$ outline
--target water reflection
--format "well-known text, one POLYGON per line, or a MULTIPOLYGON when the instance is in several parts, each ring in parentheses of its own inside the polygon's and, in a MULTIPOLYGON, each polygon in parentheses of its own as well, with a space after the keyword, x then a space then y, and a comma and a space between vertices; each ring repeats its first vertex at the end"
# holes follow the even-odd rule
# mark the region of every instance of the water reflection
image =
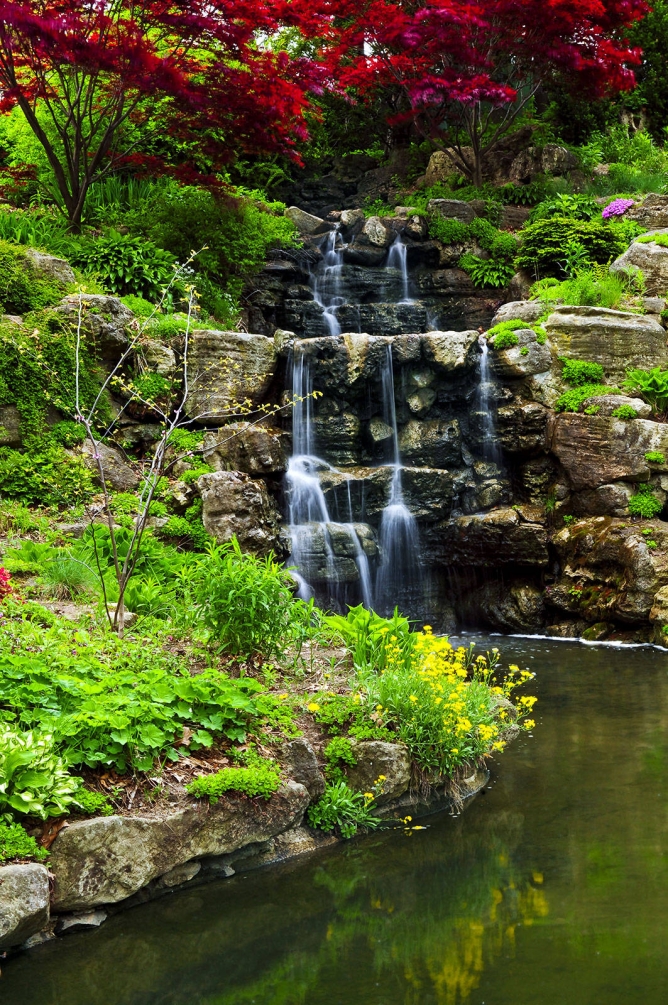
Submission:
POLYGON ((662 1005, 668 997, 668 961, 664 950, 668 908, 668 695, 665 654, 650 650, 610 651, 556 643, 509 639, 493 640, 522 664, 538 670, 539 722, 535 737, 522 740, 501 757, 494 786, 459 818, 435 817, 427 831, 378 834, 272 871, 252 873, 170 897, 111 919, 101 930, 44 947, 7 964, 0 988, 6 1005, 284 1005, 608 1005, 662 1005))

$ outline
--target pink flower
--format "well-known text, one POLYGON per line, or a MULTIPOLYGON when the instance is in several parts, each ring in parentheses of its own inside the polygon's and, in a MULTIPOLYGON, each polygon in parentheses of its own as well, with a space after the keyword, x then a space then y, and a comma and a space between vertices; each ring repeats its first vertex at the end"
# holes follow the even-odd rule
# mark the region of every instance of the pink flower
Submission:
POLYGON ((603 219, 608 219, 614 216, 621 216, 630 208, 635 204, 634 200, 621 198, 614 200, 603 209, 602 214, 603 219))
POLYGON ((13 592, 13 589, 10 580, 11 578, 9 573, 5 568, 0 566, 0 601, 13 592))

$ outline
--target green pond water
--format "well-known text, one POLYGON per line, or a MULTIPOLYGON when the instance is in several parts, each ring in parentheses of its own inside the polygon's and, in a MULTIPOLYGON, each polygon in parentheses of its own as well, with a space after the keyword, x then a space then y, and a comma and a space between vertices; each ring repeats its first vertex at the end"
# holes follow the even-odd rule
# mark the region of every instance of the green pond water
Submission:
POLYGON ((112 917, 101 929, 45 945, 4 963, 0 987, 2 1005, 453 1005, 665 1005, 668 1001, 668 654, 655 649, 598 647, 533 639, 481 639, 481 645, 499 645, 505 660, 538 672, 531 690, 539 696, 534 736, 525 736, 493 763, 491 786, 456 819, 445 814, 425 819, 429 828, 407 834, 400 830, 377 833, 307 858, 180 893, 112 917))

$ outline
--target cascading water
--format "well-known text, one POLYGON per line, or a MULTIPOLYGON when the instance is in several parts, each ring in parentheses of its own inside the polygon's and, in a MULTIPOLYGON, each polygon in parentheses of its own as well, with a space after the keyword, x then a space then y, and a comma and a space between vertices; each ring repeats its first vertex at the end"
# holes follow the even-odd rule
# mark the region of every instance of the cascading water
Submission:
POLYGON ((414 300, 410 296, 410 288, 407 264, 407 247, 400 235, 398 235, 388 251, 387 268, 396 268, 401 272, 403 292, 403 296, 399 303, 406 304, 413 304, 414 300))
POLYGON ((397 428, 391 343, 388 343, 382 377, 384 420, 392 432, 392 474, 388 501, 381 515, 380 534, 381 561, 377 571, 375 597, 377 608, 380 613, 390 613, 396 604, 398 594, 411 594, 418 587, 420 575, 419 552, 419 538, 417 524, 405 503, 403 492, 401 463, 397 428))
POLYGON ((337 471, 332 466, 314 454, 312 417, 313 383, 309 365, 302 352, 297 351, 293 359, 293 452, 288 464, 286 481, 289 504, 289 525, 291 540, 290 564, 296 567, 296 578, 298 585, 298 596, 308 601, 316 592, 309 581, 308 571, 319 543, 322 542, 325 562, 324 577, 331 594, 336 595, 337 574, 336 559, 332 543, 332 534, 342 535, 352 547, 355 564, 357 568, 362 601, 366 607, 373 607, 372 579, 369 561, 353 522, 351 501, 348 493, 348 520, 344 523, 332 520, 318 474, 324 470, 337 471))
POLYGON ((323 256, 323 260, 311 274, 310 284, 314 300, 323 310, 323 319, 328 327, 330 335, 335 336, 341 334, 341 328, 337 315, 337 310, 345 302, 342 291, 343 246, 337 226, 325 236, 320 246, 323 256))
POLYGON ((495 385, 492 376, 489 363, 489 350, 487 340, 484 336, 480 336, 479 343, 481 347, 479 381, 476 399, 476 409, 482 417, 482 452, 485 460, 501 467, 501 454, 496 433, 494 390, 495 385))

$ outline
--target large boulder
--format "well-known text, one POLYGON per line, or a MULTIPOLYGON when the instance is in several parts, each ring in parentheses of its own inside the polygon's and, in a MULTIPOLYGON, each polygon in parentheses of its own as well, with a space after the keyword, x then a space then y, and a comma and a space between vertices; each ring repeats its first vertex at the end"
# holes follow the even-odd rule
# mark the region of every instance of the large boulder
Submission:
POLYGON ((508 302, 502 305, 497 311, 492 320, 492 326, 507 320, 520 320, 532 323, 537 321, 540 316, 544 313, 544 304, 539 300, 522 300, 508 302))
POLYGON ((499 350, 492 349, 491 358, 492 368, 495 374, 502 379, 518 379, 548 372, 552 365, 552 354, 549 345, 539 343, 536 332, 530 328, 518 330, 514 333, 517 337, 517 344, 508 348, 499 350))
POLYGON ((49 920, 49 874, 44 866, 35 863, 19 865, 7 865, 0 867, 0 951, 19 945, 44 928, 49 920))
POLYGON ((253 407, 263 403, 275 371, 277 353, 273 340, 265 336, 226 331, 197 330, 191 335, 189 361, 190 387, 187 403, 189 417, 209 424, 224 421, 239 410, 239 406, 253 407))
POLYGON ((429 213, 445 218, 453 219, 465 224, 469 224, 475 219, 476 215, 474 209, 469 202, 453 199, 444 199, 440 198, 430 200, 427 208, 429 213))
POLYGON ((71 266, 66 260, 30 248, 25 251, 25 257, 29 261, 32 273, 39 279, 52 280, 64 286, 75 282, 75 274, 71 266))
POLYGON ((499 407, 497 411, 497 434, 499 442, 507 454, 537 453, 545 449, 548 417, 550 413, 544 406, 536 402, 515 399, 512 403, 499 407))
POLYGON ((130 344, 127 332, 128 327, 134 319, 133 313, 118 297, 93 294, 73 294, 64 298, 54 310, 76 327, 81 318, 82 330, 107 366, 114 367, 130 344))
MULTIPOLYGON (((431 154, 424 178, 425 186, 430 187, 447 179, 455 175, 461 174, 461 170, 450 155, 445 151, 438 150, 431 154)), ((471 147, 462 147, 462 154, 467 161, 472 162, 473 155, 473 151, 471 147)))
POLYGON ((155 812, 149 816, 102 817, 71 823, 60 831, 52 847, 49 868, 54 878, 52 909, 58 911, 75 911, 124 900, 155 879, 194 859, 228 854, 255 842, 262 842, 298 824, 309 802, 309 794, 304 786, 289 780, 269 800, 248 798, 244 796, 224 796, 215 805, 192 803, 175 810, 155 812))
POLYGON ((448 468, 461 466, 461 429, 457 419, 438 419, 422 420, 412 419, 399 431, 399 447, 402 458, 414 465, 432 468, 448 468))
POLYGON ((557 582, 546 589, 546 598, 551 605, 590 622, 617 621, 636 624, 648 621, 657 591, 668 584, 668 525, 658 521, 644 521, 639 525, 604 516, 588 518, 569 525, 552 537, 562 571, 557 582), (643 529, 651 529, 651 535, 643 535, 643 529))
POLYGON ((99 442, 95 448, 89 439, 83 441, 82 454, 85 465, 93 474, 97 482, 101 484, 103 476, 108 486, 119 492, 133 492, 140 483, 140 476, 124 459, 120 450, 99 442), (99 471, 102 467, 102 477, 99 471))
POLYGON ((555 309, 545 323, 548 339, 557 356, 564 356, 575 359, 600 363, 603 367, 606 381, 610 383, 622 381, 629 366, 648 369, 656 366, 668 366, 668 350, 666 346, 666 332, 656 320, 645 316, 598 307, 584 306, 579 307, 565 306, 555 309))
POLYGON ((197 483, 203 502, 203 524, 208 533, 220 543, 228 543, 235 535, 243 551, 258 555, 265 555, 272 551, 279 553, 283 551, 280 514, 263 481, 251 478, 247 473, 222 470, 202 475, 197 483))
POLYGON ((433 536, 434 548, 447 566, 496 567, 513 564, 546 566, 548 562, 547 533, 543 526, 524 521, 515 509, 503 507, 484 513, 478 513, 453 519, 437 527, 437 535, 433 536))
POLYGON ((445 374, 451 374, 474 367, 479 354, 478 340, 479 336, 478 332, 473 329, 463 331, 431 331, 421 336, 422 349, 425 360, 435 365, 436 369, 445 374))
POLYGON ((357 764, 346 769, 349 784, 355 790, 365 792, 376 790, 376 805, 383 805, 403 795, 409 788, 411 776, 411 759, 407 748, 402 743, 391 743, 380 741, 358 741, 352 745, 357 764))
POLYGON ((668 228, 668 195, 652 193, 646 196, 643 200, 632 207, 625 214, 626 218, 638 223, 648 231, 657 229, 668 228))
POLYGON ((346 524, 331 522, 326 524, 318 523, 308 523, 292 528, 292 554, 299 567, 301 574, 309 584, 323 584, 356 583, 360 581, 360 559, 365 555, 367 559, 378 557, 378 547, 372 527, 362 523, 346 524))
POLYGON ((331 229, 331 225, 325 223, 323 219, 307 212, 295 206, 292 206, 285 209, 285 215, 295 226, 301 235, 315 235, 325 233, 331 229))
POLYGON ((274 427, 246 422, 240 422, 227 425, 205 434, 203 458, 215 470, 240 471, 253 475, 279 474, 285 471, 287 465, 286 434, 274 427))
MULTIPOLYGON (((562 413, 551 418, 548 427, 549 449, 560 461, 572 488, 576 490, 595 488, 617 481, 644 482, 650 478, 650 465, 644 456, 650 452, 659 452, 668 458, 668 425, 644 419, 622 420, 609 416, 562 413)), ((652 470, 668 471, 668 466, 652 464, 652 470)))
POLYGON ((284 772, 294 781, 302 785, 307 789, 311 800, 315 800, 321 796, 325 789, 325 778, 320 770, 314 750, 310 743, 303 737, 299 737, 285 744, 281 752, 281 761, 284 772))
MULTIPOLYGON (((648 242, 642 237, 632 242, 628 249, 612 263, 609 269, 613 272, 621 272, 638 269, 642 271, 646 291, 649 296, 663 297, 668 293, 668 248, 654 241, 648 242)), ((655 229, 652 234, 668 235, 668 229, 655 229)))

